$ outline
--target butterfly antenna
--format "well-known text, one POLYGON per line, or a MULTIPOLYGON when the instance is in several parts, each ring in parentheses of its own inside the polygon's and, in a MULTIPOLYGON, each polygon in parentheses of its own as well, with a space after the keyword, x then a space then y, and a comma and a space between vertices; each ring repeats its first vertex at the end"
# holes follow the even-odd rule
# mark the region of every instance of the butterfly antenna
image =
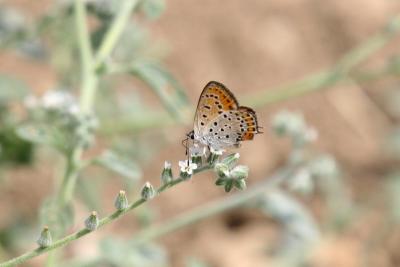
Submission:
POLYGON ((188 153, 188 143, 187 145, 188 141, 188 138, 184 138, 186 139, 183 139, 181 143, 183 147, 184 145, 185 149, 185 155, 189 154, 188 153))
POLYGON ((259 130, 265 128, 261 126, 257 126, 257 134, 261 134, 265 132, 261 131, 259 130))

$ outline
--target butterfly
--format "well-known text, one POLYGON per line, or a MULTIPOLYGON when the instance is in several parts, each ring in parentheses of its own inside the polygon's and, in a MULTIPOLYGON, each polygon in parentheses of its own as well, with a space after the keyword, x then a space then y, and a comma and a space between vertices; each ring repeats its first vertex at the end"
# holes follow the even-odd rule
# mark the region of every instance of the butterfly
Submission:
POLYGON ((244 106, 240 106, 237 100, 231 91, 221 83, 214 81, 210 81, 204 88, 199 98, 194 120, 194 126, 193 130, 187 134, 187 137, 211 148, 215 150, 221 150, 232 147, 239 147, 242 141, 252 140, 256 134, 261 133, 258 125, 256 113, 253 109, 244 106))

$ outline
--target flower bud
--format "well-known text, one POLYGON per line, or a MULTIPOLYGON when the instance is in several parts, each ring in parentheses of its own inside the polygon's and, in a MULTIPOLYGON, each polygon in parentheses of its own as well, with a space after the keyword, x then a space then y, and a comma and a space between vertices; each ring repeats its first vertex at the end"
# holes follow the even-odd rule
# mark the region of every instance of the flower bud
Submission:
POLYGON ((41 232, 39 239, 38 238, 37 243, 41 248, 45 248, 51 245, 52 243, 52 237, 49 229, 46 225, 41 232))
POLYGON ((199 166, 201 166, 203 164, 203 160, 202 156, 196 155, 192 155, 191 157, 191 161, 199 166))
POLYGON ((248 177, 249 168, 246 166, 242 165, 238 165, 231 170, 230 174, 230 178, 240 180, 240 179, 244 179, 248 177))
POLYGON ((202 147, 197 144, 194 144, 193 146, 189 148, 190 151, 191 161, 199 166, 201 166, 203 162, 203 157, 205 153, 205 147, 202 147))
POLYGON ((156 196, 156 192, 153 186, 148 182, 146 182, 142 189, 141 193, 141 197, 145 200, 149 200, 155 197, 156 196))
POLYGON ((223 163, 229 167, 232 168, 237 162, 240 157, 240 154, 238 153, 233 153, 229 155, 224 158, 221 162, 222 163, 223 163))
POLYGON ((99 219, 96 211, 93 211, 89 217, 85 220, 85 226, 88 230, 92 231, 96 230, 99 224, 99 219))
POLYGON ((241 190, 245 190, 246 188, 246 183, 245 179, 237 179, 239 180, 234 180, 234 184, 237 189, 241 190))
POLYGON ((214 167, 215 172, 216 172, 219 178, 228 178, 230 174, 229 168, 227 164, 221 163, 216 163, 214 167))
POLYGON ((227 179, 225 183, 224 188, 225 192, 228 192, 226 193, 230 192, 233 187, 234 183, 234 180, 231 179, 227 179))
POLYGON ((125 191, 121 190, 117 196, 117 197, 114 204, 115 208, 120 211, 125 210, 129 205, 129 204, 125 191))
POLYGON ((310 162, 309 167, 311 174, 316 177, 332 177, 337 175, 339 171, 335 160, 333 156, 327 155, 323 155, 319 157, 310 162))
POLYGON ((224 186, 228 179, 229 180, 228 178, 218 178, 215 183, 217 186, 224 186))
POLYGON ((222 150, 214 149, 212 146, 210 149, 210 154, 207 160, 207 161, 211 166, 215 164, 219 157, 223 154, 224 150, 222 150))
POLYGON ((171 163, 165 161, 164 168, 161 175, 161 179, 164 184, 166 184, 172 181, 173 179, 172 171, 171 167, 171 163))

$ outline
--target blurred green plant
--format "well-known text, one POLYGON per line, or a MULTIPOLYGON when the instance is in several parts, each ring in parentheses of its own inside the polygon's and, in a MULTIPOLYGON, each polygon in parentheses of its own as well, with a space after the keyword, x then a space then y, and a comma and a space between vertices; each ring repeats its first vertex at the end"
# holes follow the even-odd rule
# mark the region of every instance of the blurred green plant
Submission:
POLYGON ((21 101, 28 91, 29 90, 26 84, 15 78, 0 73, 0 164, 8 163, 23 164, 27 164, 31 162, 33 157, 33 148, 32 144, 18 137, 15 133, 15 129, 17 126, 17 118, 10 110, 10 104, 17 101, 21 101))

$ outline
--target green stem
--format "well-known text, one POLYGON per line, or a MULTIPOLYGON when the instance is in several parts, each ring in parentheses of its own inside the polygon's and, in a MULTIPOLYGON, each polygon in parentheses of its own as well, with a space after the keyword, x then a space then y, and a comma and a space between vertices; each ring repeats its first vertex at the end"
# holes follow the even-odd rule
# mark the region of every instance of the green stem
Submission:
POLYGON ((94 70, 93 63, 93 54, 90 42, 90 36, 89 31, 87 25, 87 16, 84 1, 80 0, 75 0, 74 4, 75 10, 75 16, 76 26, 78 37, 79 46, 81 61, 82 73, 81 78, 82 76, 80 103, 81 111, 85 113, 89 113, 93 105, 94 97, 97 86, 97 78, 94 70))
POLYGON ((58 204, 59 207, 63 207, 69 203, 72 198, 77 177, 78 177, 78 171, 79 167, 78 164, 82 153, 81 149, 76 149, 67 157, 67 161, 65 169, 64 177, 57 196, 58 202, 57 200, 58 204))
MULTIPOLYGON (((90 43, 89 31, 87 27, 87 15, 83 0, 75 0, 74 4, 75 12, 75 19, 79 45, 81 59, 82 71, 81 96, 81 106, 82 112, 89 112, 92 106, 92 100, 94 96, 96 87, 96 77, 92 67, 92 51, 90 43)), ((62 182, 57 197, 57 202, 60 208, 69 203, 72 197, 78 173, 78 165, 82 152, 82 148, 75 148, 72 152, 68 154, 66 168, 62 182)))
MULTIPOLYGON (((37 248, 12 259, 8 261, 1 263, 0 267, 5 267, 14 266, 22 263, 30 259, 45 253, 49 252, 66 245, 92 232, 86 228, 77 231, 60 239, 56 241, 51 245, 45 248, 37 248)), ((110 223, 120 217, 126 214, 130 211, 145 203, 147 201, 141 198, 130 205, 127 209, 120 211, 116 211, 100 220, 98 228, 100 228, 110 223)), ((179 177, 170 182, 161 186, 157 191, 158 194, 160 194, 164 191, 184 181, 186 181, 179 177)), ((200 168, 194 172, 196 174, 210 169, 210 166, 205 166, 200 168)))
POLYGON ((140 1, 138 0, 124 0, 119 11, 115 16, 114 20, 109 30, 106 34, 98 51, 96 55, 94 67, 97 69, 100 67, 111 53, 120 37, 130 17, 130 15, 134 9, 140 1))
MULTIPOLYGON (((244 99, 244 103, 253 107, 260 107, 266 105, 288 100, 297 97, 307 94, 327 89, 341 82, 345 82, 354 79, 367 82, 380 77, 377 75, 367 77, 356 73, 354 77, 350 74, 359 64, 368 58, 393 39, 400 32, 400 16, 395 16, 386 28, 379 33, 371 37, 362 44, 349 52, 336 64, 329 69, 312 74, 289 84, 272 88, 266 91, 257 92, 250 96, 244 99)), ((164 114, 154 114, 149 117, 145 117, 139 120, 130 118, 124 118, 120 120, 111 119, 102 123, 105 129, 100 129, 100 133, 107 134, 126 132, 132 130, 143 130, 163 126, 171 126, 177 123, 177 121, 164 119, 164 114)), ((396 65, 378 74, 384 74, 393 75, 393 71, 397 71, 397 64, 392 65, 396 65)), ((124 71, 114 66, 114 71, 124 71)), ((189 123, 189 121, 184 122, 189 123)))
POLYGON ((134 238, 135 242, 140 243, 144 243, 174 231, 188 225, 195 223, 204 219, 236 208, 255 199, 266 192, 267 188, 275 187, 292 174, 292 169, 283 169, 283 170, 255 185, 245 191, 226 197, 212 201, 202 206, 169 220, 169 221, 156 224, 145 229, 136 234, 134 238))
MULTIPOLYGON (((129 18, 129 16, 138 2, 132 0, 124 2, 111 27, 106 34, 97 54, 96 60, 93 59, 93 54, 90 42, 90 36, 87 24, 87 16, 84 1, 80 0, 75 0, 74 4, 75 12, 75 18, 78 37, 82 69, 82 78, 80 102, 81 111, 86 114, 91 112, 93 107, 98 81, 98 77, 96 73, 97 65, 101 63, 112 51, 129 18)), ((67 166, 63 181, 61 185, 60 192, 58 199, 62 205, 68 204, 72 197, 78 175, 78 166, 83 152, 81 148, 75 148, 72 152, 68 159, 67 166)))
MULTIPOLYGON (((177 217, 169 222, 162 225, 155 225, 139 233, 136 238, 137 242, 144 242, 168 233, 186 225, 193 223, 202 219, 213 215, 239 206, 263 194, 267 188, 274 187, 283 181, 292 173, 292 169, 285 169, 271 177, 247 190, 230 197, 212 202, 188 213, 177 217)), ((0 264, 0 267, 8 267, 17 265, 37 256, 56 249, 66 245, 92 232, 86 228, 77 231, 58 240, 48 247, 34 249, 8 261, 0 264)), ((108 224, 143 204, 147 201, 141 198, 130 205, 127 209, 120 211, 116 211, 99 221, 98 229, 108 224)), ((179 177, 169 183, 162 185, 157 191, 158 194, 184 181, 186 181, 179 177)), ((207 165, 195 171, 194 174, 209 170, 211 167, 207 165)))
POLYGON ((260 93, 259 92, 247 98, 244 102, 249 103, 253 106, 261 106, 289 99, 320 90, 326 89, 336 84, 340 81, 346 80, 353 69, 384 46, 398 34, 400 30, 400 14, 392 19, 386 28, 377 34, 371 37, 365 42, 348 53, 339 60, 340 61, 328 70, 322 71, 307 77, 289 85, 280 87, 260 93))

